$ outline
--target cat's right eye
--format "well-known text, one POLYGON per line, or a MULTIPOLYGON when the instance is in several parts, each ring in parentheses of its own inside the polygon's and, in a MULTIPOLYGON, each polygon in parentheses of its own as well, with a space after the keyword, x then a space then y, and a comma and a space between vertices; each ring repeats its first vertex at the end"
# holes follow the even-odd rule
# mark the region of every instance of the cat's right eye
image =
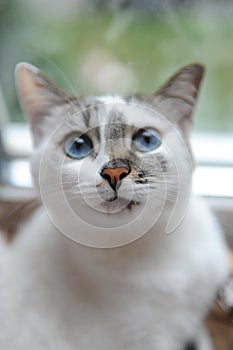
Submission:
POLYGON ((88 156, 92 150, 93 148, 92 142, 89 137, 85 135, 82 135, 78 137, 76 136, 71 136, 67 139, 66 140, 64 144, 64 150, 67 156, 74 159, 82 159, 88 156))
POLYGON ((160 138, 158 134, 155 130, 149 129, 141 129, 134 135, 133 139, 134 145, 137 150, 141 152, 149 152, 153 151, 160 146, 161 142, 160 138))

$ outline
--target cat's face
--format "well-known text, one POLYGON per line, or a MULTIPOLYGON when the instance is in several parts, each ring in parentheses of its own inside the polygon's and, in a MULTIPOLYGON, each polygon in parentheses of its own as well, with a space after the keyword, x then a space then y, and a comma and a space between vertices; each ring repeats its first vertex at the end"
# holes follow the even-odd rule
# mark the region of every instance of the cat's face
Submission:
POLYGON ((188 204, 192 174, 192 160, 188 141, 192 111, 198 91, 204 68, 198 65, 187 66, 173 77, 156 94, 148 96, 132 96, 125 99, 114 96, 72 99, 46 79, 38 69, 26 64, 20 64, 17 69, 17 82, 20 99, 24 112, 29 118, 32 127, 35 143, 35 151, 32 157, 32 170, 35 182, 39 188, 45 205, 56 222, 66 212, 65 207, 87 224, 88 227, 120 229, 124 235, 124 228, 133 223, 131 230, 147 230, 156 223, 162 213, 169 221, 172 212, 177 225, 188 204), (179 213, 173 214, 176 207, 179 213))

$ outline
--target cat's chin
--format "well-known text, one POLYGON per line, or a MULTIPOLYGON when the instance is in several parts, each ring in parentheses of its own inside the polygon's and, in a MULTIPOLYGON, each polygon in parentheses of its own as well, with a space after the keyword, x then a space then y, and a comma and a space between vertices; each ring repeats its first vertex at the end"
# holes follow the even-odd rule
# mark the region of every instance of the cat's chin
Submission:
POLYGON ((116 196, 112 197, 112 198, 101 202, 101 206, 110 213, 118 211, 131 210, 135 206, 137 206, 141 204, 139 201, 131 200, 126 199, 121 197, 116 196))

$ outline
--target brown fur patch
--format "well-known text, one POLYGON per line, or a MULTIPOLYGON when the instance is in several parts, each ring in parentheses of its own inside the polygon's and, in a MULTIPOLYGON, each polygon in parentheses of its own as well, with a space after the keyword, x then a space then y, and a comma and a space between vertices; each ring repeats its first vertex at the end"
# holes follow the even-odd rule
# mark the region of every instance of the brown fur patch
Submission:
POLYGON ((233 324, 227 312, 226 312, 222 309, 218 303, 216 303, 212 309, 208 317, 206 322, 211 338, 216 350, 232 350, 233 344, 233 324))
MULTIPOLYGON (((223 305, 221 300, 215 303, 212 309, 207 318, 206 323, 208 329, 214 345, 216 350, 233 350, 233 312, 232 308, 227 305, 223 305)), ((233 278, 233 253, 231 250, 229 253, 230 275, 230 279, 233 278)))
POLYGON ((231 275, 233 279, 233 251, 230 251, 229 254, 229 261, 230 263, 231 275))
POLYGON ((14 236, 18 228, 40 205, 39 199, 29 199, 31 200, 20 202, 16 202, 6 201, 0 202, 0 229, 3 233, 7 241, 10 242, 14 236))

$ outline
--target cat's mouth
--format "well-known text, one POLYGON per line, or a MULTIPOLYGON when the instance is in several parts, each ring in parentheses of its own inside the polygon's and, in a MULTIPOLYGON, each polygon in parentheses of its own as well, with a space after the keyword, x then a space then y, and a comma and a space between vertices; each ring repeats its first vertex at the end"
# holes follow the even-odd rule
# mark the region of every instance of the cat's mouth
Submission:
POLYGON ((108 206, 110 203, 115 202, 114 204, 118 204, 122 206, 122 209, 127 209, 131 210, 133 206, 141 204, 140 203, 139 201, 131 200, 130 201, 126 199, 115 194, 113 197, 101 203, 105 206, 108 206))
POLYGON ((119 198, 117 194, 115 194, 112 198, 105 200, 108 202, 112 202, 118 199, 119 198))

